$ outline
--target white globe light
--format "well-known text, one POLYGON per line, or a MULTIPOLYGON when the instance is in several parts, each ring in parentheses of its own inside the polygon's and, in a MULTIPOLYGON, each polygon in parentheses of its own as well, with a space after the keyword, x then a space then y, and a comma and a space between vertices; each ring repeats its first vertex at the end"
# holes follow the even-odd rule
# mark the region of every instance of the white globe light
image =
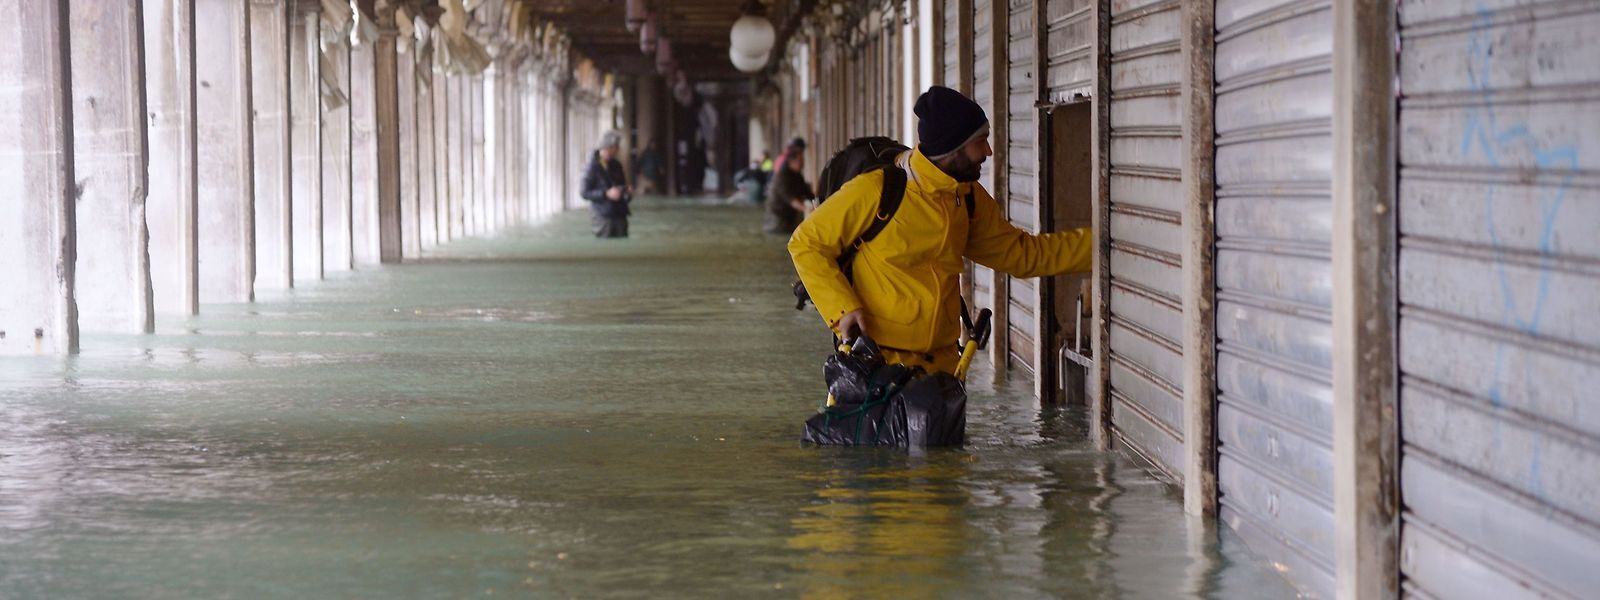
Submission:
POLYGON ((737 51, 747 56, 762 56, 770 52, 776 40, 776 31, 767 17, 745 14, 736 21, 730 31, 730 45, 737 51))
POLYGON ((765 67, 769 60, 769 54, 764 54, 756 56, 752 56, 746 55, 734 48, 730 48, 729 53, 730 60, 735 67, 742 72, 747 73, 754 73, 759 71, 765 67))

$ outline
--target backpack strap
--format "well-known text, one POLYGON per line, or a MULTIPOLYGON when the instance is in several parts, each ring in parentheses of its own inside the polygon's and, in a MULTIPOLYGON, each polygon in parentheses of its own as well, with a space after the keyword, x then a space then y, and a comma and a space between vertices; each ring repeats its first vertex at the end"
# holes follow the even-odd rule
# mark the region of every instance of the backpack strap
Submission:
POLYGON ((856 250, 863 244, 872 240, 884 229, 897 211, 903 199, 907 184, 907 173, 902 169, 895 166, 882 168, 884 175, 884 182, 880 194, 879 205, 875 218, 854 244, 856 250))
POLYGON ((889 166, 881 169, 884 174, 884 182, 880 193, 879 204, 874 217, 864 232, 838 256, 837 263, 848 281, 853 279, 853 260, 863 245, 876 237, 889 223, 901 204, 906 190, 907 176, 904 170, 896 166, 889 166))
POLYGON ((975 219, 975 195, 970 188, 965 198, 966 210, 969 221, 975 219))

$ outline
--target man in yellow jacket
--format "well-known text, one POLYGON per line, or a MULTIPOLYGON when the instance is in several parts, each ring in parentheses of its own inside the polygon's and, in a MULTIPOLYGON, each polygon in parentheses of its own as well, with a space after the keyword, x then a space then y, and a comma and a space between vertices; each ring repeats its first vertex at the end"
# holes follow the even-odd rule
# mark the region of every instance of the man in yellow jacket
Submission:
POLYGON ((1011 226, 988 191, 977 183, 983 161, 991 155, 988 120, 981 107, 955 90, 935 85, 917 99, 913 112, 918 116, 918 146, 896 158, 896 164, 908 174, 905 195, 892 219, 875 238, 861 247, 853 261, 853 280, 847 280, 836 261, 840 254, 864 232, 876 215, 884 179, 883 171, 870 171, 848 181, 795 230, 787 246, 797 270, 820 314, 841 339, 864 333, 877 342, 889 362, 921 366, 933 372, 954 372, 959 359, 960 313, 959 276, 964 270, 964 258, 1016 277, 1035 277, 1090 270, 1093 235, 1087 228, 1034 236, 1011 226), (965 202, 976 203, 971 219, 965 202))

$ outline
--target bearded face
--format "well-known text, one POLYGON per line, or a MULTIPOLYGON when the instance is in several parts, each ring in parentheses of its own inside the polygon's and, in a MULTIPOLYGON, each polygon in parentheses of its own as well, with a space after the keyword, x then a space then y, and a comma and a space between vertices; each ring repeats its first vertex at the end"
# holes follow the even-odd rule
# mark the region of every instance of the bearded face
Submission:
POLYGON ((936 164, 943 171, 959 182, 966 183, 977 182, 981 174, 981 168, 987 157, 993 154, 986 135, 968 143, 957 151, 936 164))
POLYGON ((959 182, 966 183, 977 182, 981 174, 981 167, 984 160, 981 156, 975 161, 964 152, 958 152, 946 159, 940 168, 959 182))

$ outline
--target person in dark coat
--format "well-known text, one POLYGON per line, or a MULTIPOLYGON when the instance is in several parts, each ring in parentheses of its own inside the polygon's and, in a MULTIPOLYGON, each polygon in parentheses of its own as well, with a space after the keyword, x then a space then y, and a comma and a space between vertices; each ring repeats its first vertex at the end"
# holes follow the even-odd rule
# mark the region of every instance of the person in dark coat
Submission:
POLYGON ((624 238, 628 236, 628 217, 630 213, 631 191, 622 164, 617 158, 620 136, 614 132, 608 132, 602 138, 601 146, 594 152, 583 176, 581 196, 590 203, 592 228, 597 238, 624 238))
POLYGON ((788 235, 793 232, 804 218, 806 210, 806 202, 815 198, 815 194, 802 174, 804 167, 804 154, 796 153, 784 159, 775 173, 773 180, 768 187, 767 213, 763 229, 768 233, 788 235))

